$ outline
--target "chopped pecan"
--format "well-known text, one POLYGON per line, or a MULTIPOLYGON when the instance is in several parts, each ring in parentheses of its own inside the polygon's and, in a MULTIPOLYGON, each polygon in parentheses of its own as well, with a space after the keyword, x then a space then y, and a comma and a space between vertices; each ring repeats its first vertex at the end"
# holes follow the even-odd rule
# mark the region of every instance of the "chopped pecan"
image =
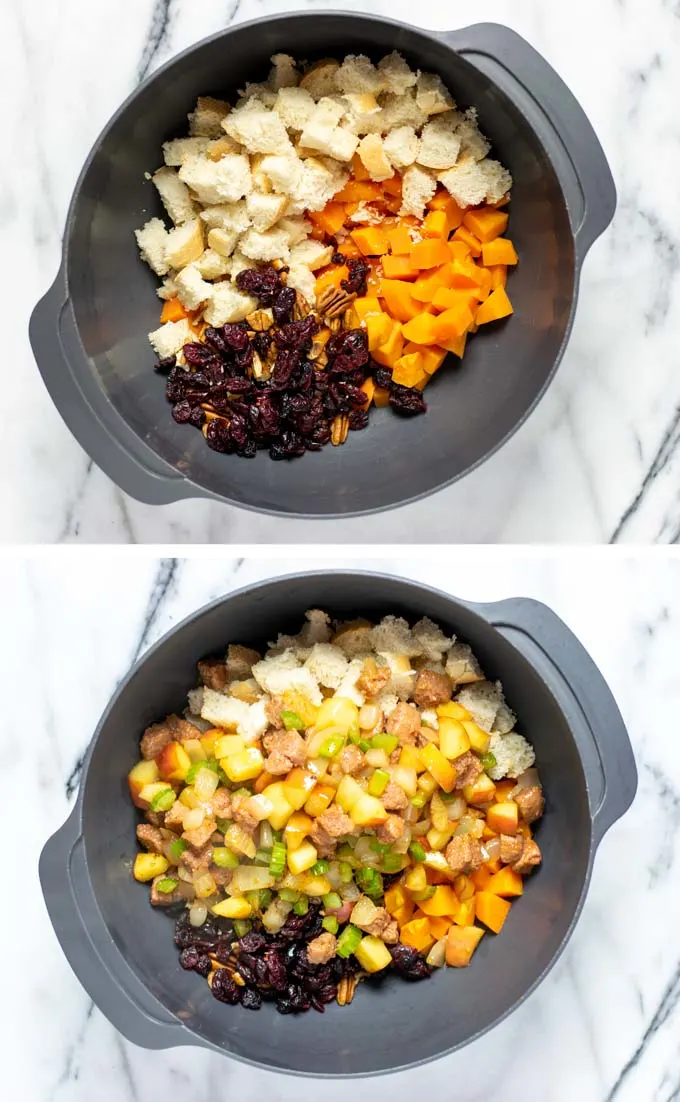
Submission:
POLYGON ((348 1005, 352 1001, 358 985, 360 977, 356 975, 351 975, 343 978, 338 985, 337 992, 337 1002, 339 1006, 343 1006, 348 1005))
POLYGON ((274 323, 273 311, 269 308, 261 308, 246 316, 246 320, 251 329, 257 332, 270 330, 274 323))
POLYGON ((331 443, 335 446, 341 445, 346 441, 349 430, 349 416, 345 414, 339 414, 333 420, 331 424, 331 443))
POLYGON ((351 304, 357 297, 355 293, 349 293, 341 288, 331 287, 327 287, 322 293, 317 300, 317 309, 319 313, 327 319, 341 318, 345 313, 351 304))
POLYGON ((300 320, 308 316, 312 311, 312 307, 308 301, 300 291, 296 289, 295 296, 295 304, 293 314, 294 320, 300 320))

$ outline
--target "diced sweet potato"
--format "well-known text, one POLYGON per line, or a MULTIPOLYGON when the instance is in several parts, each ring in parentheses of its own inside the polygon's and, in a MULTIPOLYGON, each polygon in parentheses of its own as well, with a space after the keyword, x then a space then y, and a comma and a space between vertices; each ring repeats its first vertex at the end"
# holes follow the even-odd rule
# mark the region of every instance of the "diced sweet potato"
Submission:
POLYGON ((500 932, 506 920, 511 908, 511 902, 487 891, 477 892, 475 899, 475 912, 477 919, 490 929, 496 934, 500 932))
POLYGON ((461 225, 456 230, 453 236, 453 240, 462 241, 469 247, 471 255, 476 258, 482 254, 482 245, 478 238, 463 225, 461 225))
POLYGON ((385 301, 387 310, 392 317, 400 322, 405 323, 418 315, 422 310, 422 305, 411 295, 411 285, 398 280, 382 279, 380 292, 385 301))
POLYGON ((493 321, 500 320, 511 315, 514 311, 511 303, 504 288, 499 286, 492 292, 484 303, 479 307, 476 317, 476 321, 477 325, 485 324, 493 321))
POLYGON ((460 903, 452 887, 447 884, 443 884, 436 887, 434 893, 430 899, 422 901, 419 905, 421 910, 427 915, 431 917, 449 916, 454 917, 458 914, 460 903))
POLYGON ((450 258, 449 250, 445 241, 434 238, 427 238, 414 244, 410 253, 412 268, 419 269, 431 269, 447 263, 450 258))
POLYGON ((357 314, 361 322, 365 322, 368 316, 373 314, 382 315, 382 309, 379 300, 377 296, 370 296, 366 295, 356 299, 352 305, 357 314))
POLYGON ((457 288, 461 289, 472 288, 478 288, 482 281, 481 271, 469 258, 465 259, 452 260, 446 267, 446 271, 447 285, 451 288, 457 288))
POLYGON ((391 252, 393 256, 409 256, 411 249, 413 245, 413 241, 406 226, 402 224, 387 231, 387 236, 390 246, 391 252))
POLYGON ((482 244, 488 243, 501 236, 506 230, 510 216, 492 207, 483 208, 470 210, 464 215, 463 224, 482 244))
POLYGON ((513 266, 518 264, 518 257, 512 241, 506 238, 498 238, 481 246, 482 259, 485 266, 500 265, 513 266))
POLYGON ((498 834, 509 834, 513 835, 517 833, 518 823, 518 805, 513 801, 508 800, 503 802, 494 804, 487 810, 487 825, 498 834))
POLYGON ((365 326, 367 331, 369 351, 372 352, 384 345, 390 338, 394 328, 399 325, 386 313, 368 315, 365 321, 365 326))
POLYGON ((376 408, 386 408, 389 404, 389 392, 387 389, 380 387, 376 387, 373 400, 376 408))
POLYGON ((343 280, 349 279, 349 268, 345 265, 335 265, 326 269, 317 276, 315 283, 315 293, 318 298, 327 288, 332 287, 338 288, 343 280))
POLYGON ((383 191, 381 185, 369 179, 363 180, 350 179, 341 191, 337 192, 333 198, 333 201, 339 203, 355 203, 368 202, 379 200, 383 197, 383 191))
POLYGON ((499 287, 506 287, 507 283, 507 266, 503 265, 495 265, 487 268, 491 276, 491 289, 494 290, 499 287))
POLYGON ((523 893, 523 881, 521 875, 508 866, 502 869, 497 873, 491 876, 485 888, 486 891, 503 897, 510 897, 521 896, 523 893))
POLYGON ((414 299, 422 304, 428 304, 432 303, 435 295, 440 288, 449 286, 449 276, 448 265, 444 265, 433 272, 419 277, 411 287, 411 293, 414 299))
POLYGON ((352 231, 350 236, 361 252, 365 256, 380 256, 389 253, 389 243, 384 231, 376 226, 369 226, 352 231))
POLYGON ((436 317, 433 334, 433 342, 444 346, 453 339, 463 336, 473 322, 473 313, 465 303, 461 303, 454 308, 447 309, 436 317))
POLYGON ((455 925, 450 928, 447 934, 446 955, 446 962, 449 967, 464 967, 468 965, 484 933, 482 929, 474 926, 460 927, 455 925))
POLYGON ((373 400, 376 387, 373 379, 369 377, 365 381, 360 388, 366 395, 366 400, 364 408, 368 408, 373 400))
POLYGON ((415 918, 403 925, 400 931, 400 939, 403 943, 412 947, 421 952, 427 952, 433 943, 435 939, 431 933, 429 920, 426 916, 422 918, 415 918))
POLYGON ((422 233, 425 238, 438 238, 444 240, 448 239, 449 230, 447 216, 444 210, 438 211, 430 211, 423 220, 422 229, 422 233))
POLYGON ((178 298, 170 298, 164 304, 161 313, 160 320, 162 324, 168 322, 176 322, 188 317, 187 312, 181 303, 178 298))
POLYGON ((387 367, 393 368, 395 364, 402 354, 404 341, 401 324, 398 322, 393 322, 393 329, 387 341, 372 353, 373 358, 380 364, 387 367))
MULTIPOLYGON (((393 378, 394 382, 400 385, 411 387, 415 386, 421 381, 424 374, 423 359, 420 352, 404 355, 397 360, 393 369, 393 378)), ((411 321, 410 325, 415 324, 411 321)))
POLYGON ((355 181, 370 181, 370 175, 359 155, 356 151, 352 158, 351 167, 352 176, 355 181))
POLYGON ((383 189, 386 194, 395 198, 401 199, 403 184, 401 175, 396 172, 393 176, 382 182, 383 189))
POLYGON ((405 324, 403 330, 403 334, 405 339, 420 345, 426 345, 436 343, 437 339, 437 319, 434 314, 422 313, 405 324))
POLYGON ((418 272, 412 268, 409 256, 397 256, 385 255, 383 258, 383 269, 385 277, 389 279, 399 279, 411 281, 417 278, 418 272))
POLYGON ((309 219, 313 224, 324 232, 328 236, 333 236, 341 229, 345 222, 346 214, 342 201, 335 199, 328 203, 323 210, 316 212, 308 212, 309 219))
POLYGON ((422 358, 422 362, 423 369, 429 376, 433 375, 441 366, 446 359, 447 353, 445 349, 435 345, 421 346, 414 342, 410 342, 405 345, 404 352, 405 355, 415 352, 419 352, 422 358))
POLYGON ((467 333, 460 337, 454 338, 449 341, 440 341, 441 346, 448 352, 454 354, 462 359, 465 351, 467 340, 467 333))
POLYGON ((479 300, 478 289, 473 288, 461 289, 457 289, 445 287, 440 287, 436 292, 432 301, 432 306, 439 311, 466 306, 470 309, 476 306, 479 300))

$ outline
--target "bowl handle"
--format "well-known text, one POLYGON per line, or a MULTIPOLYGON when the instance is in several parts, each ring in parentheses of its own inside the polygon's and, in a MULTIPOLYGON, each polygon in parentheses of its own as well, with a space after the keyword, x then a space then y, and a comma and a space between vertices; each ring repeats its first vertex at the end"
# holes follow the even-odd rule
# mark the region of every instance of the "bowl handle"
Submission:
POLYGON ((69 819, 47 842, 40 856, 39 875, 48 913, 58 939, 72 969, 92 1000, 118 1031, 135 1044, 151 1049, 162 1049, 185 1044, 201 1045, 200 1039, 188 1034, 183 1025, 155 1000, 135 976, 116 947, 103 921, 93 897, 87 873, 85 854, 79 823, 80 812, 77 804, 69 819))
POLYGON ((603 676, 579 640, 555 613, 542 603, 530 599, 516 598, 489 605, 477 606, 482 615, 528 658, 549 684, 568 716, 584 765, 596 844, 600 842, 605 833, 631 806, 637 787, 637 769, 627 730, 615 700, 603 676))
POLYGON ((577 263, 581 264, 593 242, 602 234, 612 220, 616 207, 616 188, 605 154, 592 126, 580 104, 556 72, 528 42, 505 26, 490 23, 476 25, 446 33, 443 38, 459 54, 490 78, 518 107, 538 134, 554 165, 562 186, 575 239, 577 263))
POLYGON ((205 496, 192 484, 159 459, 130 429, 112 406, 88 362, 79 337, 62 267, 51 287, 34 308, 29 325, 29 338, 37 364, 46 387, 64 421, 82 447, 108 477, 133 498, 149 504, 166 504, 188 496, 205 496), (115 436, 110 427, 112 417, 116 421, 115 436))

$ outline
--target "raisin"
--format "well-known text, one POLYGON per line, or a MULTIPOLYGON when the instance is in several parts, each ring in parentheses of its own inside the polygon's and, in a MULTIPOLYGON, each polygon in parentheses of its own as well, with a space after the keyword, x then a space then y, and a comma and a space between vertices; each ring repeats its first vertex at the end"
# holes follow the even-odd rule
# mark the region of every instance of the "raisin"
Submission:
POLYGON ((349 270, 349 275, 347 279, 341 281, 341 286, 349 293, 355 293, 359 295, 365 295, 367 291, 367 277, 370 271, 370 267, 366 261, 362 258, 350 258, 347 262, 349 270))

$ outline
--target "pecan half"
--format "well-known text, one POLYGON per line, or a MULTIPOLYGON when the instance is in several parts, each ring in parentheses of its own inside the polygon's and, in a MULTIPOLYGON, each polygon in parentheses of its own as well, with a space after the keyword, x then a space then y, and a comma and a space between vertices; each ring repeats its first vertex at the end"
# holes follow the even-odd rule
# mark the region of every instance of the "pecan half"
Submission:
POLYGON ((312 312, 312 308, 307 299, 303 296, 299 290, 296 290, 295 295, 295 304, 293 314, 294 321, 300 320, 308 316, 312 312))
POLYGON ((357 297, 356 293, 349 293, 341 288, 331 287, 327 287, 322 293, 317 300, 317 309, 319 313, 327 319, 333 319, 342 316, 351 304, 357 297))
POLYGON ((345 414, 339 414, 333 420, 331 424, 331 433, 330 437, 331 443, 335 446, 341 445, 346 441, 349 430, 349 416, 345 414))
POLYGON ((343 978, 338 985, 336 998, 339 1006, 345 1006, 352 1002, 355 993, 360 979, 358 975, 352 975, 343 978))
POLYGON ((268 308, 261 308, 246 316, 246 320, 251 329, 256 332, 267 331, 274 325, 274 319, 272 310, 268 308))

